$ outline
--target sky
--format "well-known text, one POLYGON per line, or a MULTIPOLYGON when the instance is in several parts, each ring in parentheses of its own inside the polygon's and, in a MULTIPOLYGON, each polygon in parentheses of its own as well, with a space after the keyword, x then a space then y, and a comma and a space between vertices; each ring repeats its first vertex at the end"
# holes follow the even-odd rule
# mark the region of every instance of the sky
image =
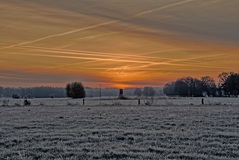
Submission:
POLYGON ((81 81, 85 86, 96 87, 115 87, 119 88, 151 86, 161 87, 166 83, 181 77, 190 76, 198 78, 208 75, 216 79, 221 72, 239 71, 239 0, 233 0, 70 0, 33 0, 0 0, 0 86, 18 87, 33 86, 55 86, 64 87, 68 82, 81 81))

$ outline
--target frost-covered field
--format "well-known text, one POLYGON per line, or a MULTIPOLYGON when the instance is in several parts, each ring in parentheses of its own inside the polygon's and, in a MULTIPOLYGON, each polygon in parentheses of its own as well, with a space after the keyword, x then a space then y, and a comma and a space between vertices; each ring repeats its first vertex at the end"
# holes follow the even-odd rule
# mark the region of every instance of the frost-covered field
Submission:
MULTIPOLYGON (((231 160, 235 160, 239 159, 239 105, 225 105, 223 102, 214 104, 212 100, 210 105, 200 106, 200 99, 194 100, 199 104, 183 105, 176 104, 168 105, 143 106, 132 105, 104 105, 100 106, 90 105, 58 105, 44 105, 48 104, 47 100, 42 100, 42 105, 0 107, 0 159, 57 159, 61 160, 66 159, 73 160, 80 159, 84 160, 89 159, 128 159, 133 160, 144 159, 181 159, 185 160, 190 159, 231 160)), ((61 103, 70 103, 62 98, 61 103)))

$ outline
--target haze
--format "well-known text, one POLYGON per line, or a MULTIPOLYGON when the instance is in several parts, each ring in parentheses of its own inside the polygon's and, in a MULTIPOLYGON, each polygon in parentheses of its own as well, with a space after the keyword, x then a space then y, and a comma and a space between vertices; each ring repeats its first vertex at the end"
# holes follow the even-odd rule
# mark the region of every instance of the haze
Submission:
POLYGON ((0 0, 0 86, 38 86, 42 85, 63 86, 70 81, 81 81, 87 86, 95 86, 102 85, 106 87, 134 87, 151 85, 156 86, 162 86, 167 82, 185 76, 201 77, 207 75, 216 78, 218 74, 224 71, 238 71, 239 45, 239 0, 233 0, 118 0, 33 0, 0 0))

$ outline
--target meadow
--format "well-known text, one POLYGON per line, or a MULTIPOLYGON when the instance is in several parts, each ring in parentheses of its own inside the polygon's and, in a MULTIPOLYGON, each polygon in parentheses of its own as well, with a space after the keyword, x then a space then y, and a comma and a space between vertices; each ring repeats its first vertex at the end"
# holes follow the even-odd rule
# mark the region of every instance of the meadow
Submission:
MULTIPOLYGON (((86 99, 84 107, 81 100, 59 99, 33 99, 30 106, 21 106, 21 100, 14 100, 10 99, 8 106, 0 106, 0 160, 32 160, 43 159, 70 160, 103 159, 107 160, 111 159, 140 160, 176 159, 191 160, 235 160, 239 159, 239 107, 237 98, 205 98, 205 105, 201 105, 201 98, 177 98, 173 99, 156 99, 151 107, 144 105, 144 99, 139 107, 136 100, 129 100, 125 101, 119 100, 92 100, 86 99)), ((0 105, 2 105, 3 100, 1 100, 0 105)))

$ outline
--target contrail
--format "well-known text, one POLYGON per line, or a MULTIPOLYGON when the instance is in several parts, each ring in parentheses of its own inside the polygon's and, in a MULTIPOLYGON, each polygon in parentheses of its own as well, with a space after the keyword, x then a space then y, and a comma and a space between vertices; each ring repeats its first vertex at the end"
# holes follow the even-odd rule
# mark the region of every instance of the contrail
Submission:
MULTIPOLYGON (((170 58, 153 57, 149 56, 146 57, 144 56, 127 55, 124 59, 118 59, 119 56, 122 56, 122 54, 117 54, 115 55, 111 53, 98 52, 86 51, 68 50, 62 49, 52 49, 40 47, 20 47, 23 48, 27 48, 32 49, 36 51, 50 53, 55 53, 55 55, 36 54, 26 53, 17 53, 19 54, 31 56, 38 56, 45 57, 60 58, 75 59, 84 60, 88 60, 88 62, 82 62, 80 63, 87 64, 88 64, 99 61, 116 62, 127 63, 131 63, 144 64, 136 67, 134 68, 145 68, 156 65, 187 66, 195 66, 197 65, 185 64, 178 64, 178 63, 186 61, 190 61, 191 62, 199 59, 206 58, 210 58, 215 57, 224 56, 224 54, 198 56, 180 59, 170 58)), ((79 61, 78 63, 70 64, 60 65, 49 67, 50 69, 57 68, 67 66, 71 66, 80 64, 79 61)), ((201 67, 208 67, 212 68, 212 66, 202 66, 201 64, 201 67)), ((134 67, 128 66, 133 69, 134 67)), ((156 53, 154 52, 148 52, 151 53, 156 53)), ((18 54, 16 53, 10 53, 13 54, 18 54)))
MULTIPOLYGON (((19 48, 24 48, 33 50, 43 52, 47 52, 61 54, 71 55, 86 56, 102 57, 109 58, 120 58, 118 57, 123 55, 122 54, 112 53, 103 52, 95 51, 78 50, 60 49, 49 48, 41 47, 40 47, 23 46, 19 48)), ((177 49, 172 50, 170 49, 168 50, 162 50, 151 52, 142 53, 138 55, 132 54, 134 55, 126 54, 123 56, 126 58, 132 58, 140 60, 146 60, 144 59, 153 60, 160 59, 158 60, 166 59, 170 59, 168 58, 164 58, 152 56, 142 56, 144 55, 163 52, 169 52, 174 51, 177 49)))
MULTIPOLYGON (((140 68, 147 68, 152 66, 161 65, 178 66, 196 67, 207 68, 212 68, 216 69, 227 68, 225 67, 218 67, 207 65, 199 65, 201 66, 194 64, 179 64, 178 62, 190 61, 204 58, 208 58, 222 56, 225 54, 216 54, 218 55, 213 55, 197 56, 188 58, 180 59, 171 59, 171 60, 158 63, 159 62, 153 62, 143 65, 131 66, 127 66, 127 70, 140 71, 147 71, 146 69, 144 70, 140 68)), ((118 68, 108 69, 104 72, 108 72, 118 70, 118 71, 123 69, 119 67, 118 68)), ((147 69, 150 70, 155 70, 153 69, 147 69)), ((122 67, 125 68, 125 66, 122 67)))
POLYGON ((4 47, 0 48, 3 49, 7 49, 31 43, 37 42, 48 39, 63 36, 68 35, 74 33, 91 29, 112 24, 123 21, 127 20, 144 15, 148 14, 162 10, 172 7, 188 3, 194 0, 183 0, 185 1, 178 2, 171 4, 166 5, 158 8, 142 12, 128 17, 123 19, 115 20, 102 23, 99 24, 86 27, 73 30, 57 34, 51 35, 37 39, 31 41, 27 41, 20 43, 4 47))
MULTIPOLYGON (((164 61, 164 63, 159 64, 161 65, 182 66, 196 67, 209 68, 227 68, 225 67, 218 67, 207 65, 200 65, 200 66, 193 64, 179 64, 178 62, 192 61, 195 60, 205 58, 210 58, 214 57, 225 56, 224 54, 215 54, 217 55, 213 55, 197 56, 188 58, 180 59, 172 59, 168 61, 164 61)), ((133 66, 128 66, 130 69, 137 70, 140 68, 147 68, 151 66, 160 65, 157 63, 152 62, 152 63, 144 65, 132 67, 133 66)))
MULTIPOLYGON (((121 59, 108 58, 104 58, 88 57, 82 57, 76 56, 60 55, 47 55, 32 53, 21 53, 21 55, 36 56, 41 57, 58 58, 71 59, 88 60, 94 60, 101 61, 116 62, 133 63, 139 63, 144 64, 151 63, 151 61, 141 60, 137 60, 121 59)), ((14 54, 18 54, 16 53, 11 53, 14 54)))
MULTIPOLYGON (((121 62, 130 63, 128 62, 135 63, 140 63, 145 65, 138 66, 136 67, 144 68, 149 67, 155 65, 164 65, 185 66, 195 66, 197 65, 183 64, 177 64, 177 63, 196 60, 204 58, 210 58, 215 57, 224 56, 224 54, 198 56, 180 59, 170 58, 153 57, 147 56, 148 57, 142 56, 130 55, 126 55, 125 59, 123 59, 119 60, 118 57, 123 55, 121 54, 117 54, 115 55, 111 53, 98 52, 86 51, 81 51, 60 49, 51 49, 39 47, 21 47, 24 48, 28 48, 33 49, 36 51, 51 53, 62 54, 60 55, 52 55, 32 54, 28 54, 28 55, 35 56, 51 57, 60 58, 80 59, 83 60, 92 60, 89 63, 97 61, 108 61, 121 62)), ((56 68, 64 66, 70 66, 79 64, 81 63, 73 63, 75 64, 60 65, 53 67, 49 67, 52 68, 56 68)), ((213 67, 211 66, 205 66, 204 64, 204 67, 213 67)), ((81 62, 86 64, 89 62, 81 62)), ((23 55, 26 55, 26 54, 23 53, 23 55)), ((150 52, 153 53, 155 52, 150 52)), ((11 53, 14 54, 16 53, 11 53)))
POLYGON ((75 63, 71 64, 73 63, 69 64, 62 65, 47 67, 50 69, 54 69, 63 67, 67 67, 77 65, 81 64, 80 65, 84 64, 88 64, 97 62, 97 60, 91 60, 93 61, 81 62, 75 63))
POLYGON ((82 31, 98 27, 114 23, 120 21, 118 20, 113 20, 115 21, 111 21, 95 25, 82 28, 66 32, 58 34, 48 36, 40 38, 35 40, 29 41, 24 42, 9 46, 1 48, 4 49, 12 48, 14 47, 23 45, 31 43, 40 41, 51 38, 58 37, 74 33, 81 31, 82 31))
MULTIPOLYGON (((96 51, 98 52, 93 51, 79 50, 59 49, 51 48, 40 47, 24 46, 19 46, 19 48, 29 49, 38 52, 52 53, 57 54, 54 56, 69 56, 67 57, 82 56, 92 58, 97 58, 105 59, 107 62, 107 59, 111 58, 112 59, 117 59, 123 54, 112 53, 102 52, 96 51)), ((151 52, 141 53, 138 55, 133 54, 133 55, 128 54, 124 55, 124 59, 131 59, 137 61, 137 62, 142 61, 149 66, 150 66, 149 63, 151 63, 154 61, 156 61, 162 65, 168 65, 162 61, 169 60, 173 60, 170 58, 166 58, 151 56, 142 56, 144 55, 157 53, 164 52, 171 52, 176 50, 174 49, 166 49, 164 50, 160 50, 151 52)), ((100 61, 96 59, 94 60, 89 60, 86 62, 79 62, 75 63, 58 65, 49 67, 47 68, 51 69, 58 68, 62 67, 73 66, 80 64, 88 64, 100 61)), ((31 55, 27 54, 30 56, 45 56, 43 55, 38 55, 40 54, 35 55, 31 55)), ((15 53, 8 53, 8 55, 12 55, 17 54, 15 53)), ((25 55, 24 54, 24 53, 17 53, 19 54, 25 55)), ((127 63, 126 60, 125 63, 127 63)), ((57 57, 60 58, 62 57, 57 57)))
POLYGON ((137 17, 148 14, 159 11, 165 9, 176 6, 191 2, 194 0, 186 0, 184 1, 178 2, 171 4, 166 5, 158 8, 154 9, 139 13, 130 17, 125 19, 125 20, 130 19, 136 17, 137 17))
MULTIPOLYGON (((58 54, 53 56, 59 56, 58 58, 60 58, 60 56, 70 57, 76 57, 76 60, 78 56, 81 56, 85 57, 80 59, 89 58, 94 58, 96 59, 92 61, 103 60, 107 61, 108 59, 112 59, 113 61, 118 62, 119 55, 120 56, 122 56, 122 54, 108 53, 102 52, 82 51, 74 50, 56 49, 52 49, 40 47, 24 47, 26 46, 20 48, 27 48, 32 49, 35 51, 40 52, 53 53, 58 54)), ((174 65, 169 63, 172 63, 170 62, 177 61, 177 59, 168 58, 156 57, 152 56, 132 55, 124 55, 124 59, 119 62, 129 63, 127 62, 137 63, 142 62, 148 66, 157 65, 174 65), (129 58, 132 61, 128 61, 129 58)), ((80 64, 81 63, 73 63, 75 64, 60 65, 53 67, 49 67, 52 68, 57 68, 67 66, 72 66, 80 64)), ((147 52, 144 54, 158 53, 161 51, 156 51, 154 52, 147 52)), ((172 51, 170 50, 161 50, 164 51, 172 51)), ((87 62, 82 62, 85 63, 87 62)))
POLYGON ((138 31, 145 29, 141 27, 140 28, 136 27, 138 28, 131 28, 123 31, 113 32, 101 34, 95 35, 90 35, 85 37, 79 38, 77 39, 93 39, 106 36, 119 34, 122 33, 133 31, 135 31, 140 30, 138 31))
MULTIPOLYGON (((178 66, 182 65, 180 66, 186 66, 184 65, 178 64, 174 64, 169 61, 167 62, 155 62, 144 60, 145 61, 141 60, 135 60, 121 59, 105 58, 107 59, 103 58, 87 57, 70 56, 66 56, 52 55, 33 54, 31 53, 22 53, 22 55, 35 56, 43 57, 56 58, 60 58, 75 59, 84 60, 101 61, 113 62, 130 63, 134 63, 148 65, 148 66, 155 65, 169 65, 178 66)), ((201 57, 195 57, 198 58, 203 58, 201 57)), ((191 65, 185 65, 188 66, 193 66, 191 65)), ((203 67, 205 66, 200 66, 203 67)), ((206 57, 205 55, 204 57, 206 57)), ((209 65, 208 67, 210 67, 209 65)))

